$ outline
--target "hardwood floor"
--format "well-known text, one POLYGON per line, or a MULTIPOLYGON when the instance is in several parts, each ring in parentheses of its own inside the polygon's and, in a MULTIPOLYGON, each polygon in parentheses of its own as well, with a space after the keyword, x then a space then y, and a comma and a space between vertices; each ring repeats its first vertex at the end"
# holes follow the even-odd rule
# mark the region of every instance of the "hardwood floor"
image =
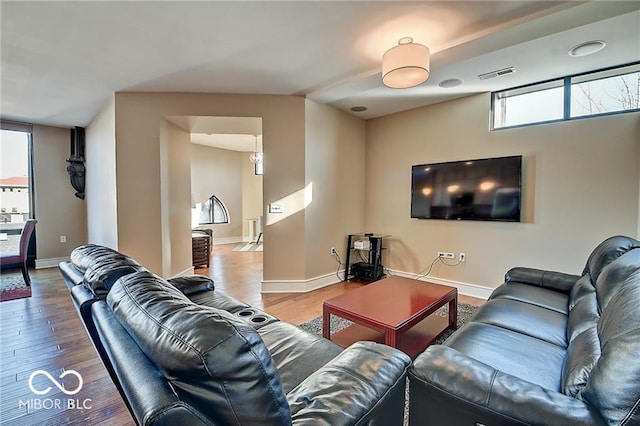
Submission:
MULTIPOLYGON (((91 343, 71 301, 68 290, 56 268, 30 271, 32 282, 32 297, 0 303, 0 425, 129 425, 134 423, 91 343), (29 377, 35 370, 44 370, 56 379, 66 370, 76 370, 82 377, 84 382, 81 391, 72 397, 68 397, 56 388, 44 398, 33 394, 29 387, 29 377), (38 400, 45 406, 37 406, 34 400, 38 400), (69 408, 70 399, 75 408, 69 408)), ((195 270, 199 274, 208 275, 214 279, 217 291, 222 291, 288 322, 300 324, 322 314, 322 301, 364 285, 356 282, 341 283, 303 294, 260 294, 262 274, 262 252, 232 252, 232 244, 214 246, 210 268, 195 270)), ((42 389, 53 385, 40 374, 33 381, 34 387, 42 389)), ((483 300, 460 296, 460 302, 481 305, 483 300)), ((6 274, 21 275, 19 271, 6 274)))
MULTIPOLYGON (((32 296, 29 298, 0 302, 0 425, 129 425, 134 423, 89 339, 71 301, 68 290, 56 268, 30 271, 32 282, 32 296), (37 370, 44 370, 57 379, 65 370, 75 370, 82 376, 84 383, 80 392, 69 398, 54 386, 53 392, 41 397, 31 392, 28 382, 29 376, 37 370), (85 406, 81 409, 68 409, 69 399, 76 405, 85 406), (35 400, 41 401, 44 406, 35 405, 35 400)), ((43 389, 52 384, 40 375, 33 380, 34 388, 43 389)), ((69 386, 75 387, 77 382, 69 380, 69 386)))
MULTIPOLYGON (((352 289, 358 288, 366 284, 358 282, 342 282, 307 293, 261 294, 262 266, 262 252, 232 252, 234 245, 215 245, 211 264, 209 269, 197 269, 195 273, 210 276, 216 284, 216 288, 241 300, 251 305, 264 310, 284 321, 296 324, 300 324, 310 320, 322 314, 322 305, 323 301, 346 292, 352 289)), ((459 295, 459 302, 479 306, 484 302, 484 300, 463 295, 459 295)))

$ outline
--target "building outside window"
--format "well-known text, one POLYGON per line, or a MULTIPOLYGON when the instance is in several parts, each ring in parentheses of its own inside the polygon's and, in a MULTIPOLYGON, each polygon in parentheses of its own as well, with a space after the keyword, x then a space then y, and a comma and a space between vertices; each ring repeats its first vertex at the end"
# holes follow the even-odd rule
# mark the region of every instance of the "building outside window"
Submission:
POLYGON ((229 216, 226 208, 222 202, 213 194, 202 206, 200 210, 199 225, 210 224, 222 224, 229 223, 229 216))
POLYGON ((18 252, 19 246, 20 233, 27 219, 31 218, 31 203, 29 187, 29 157, 30 133, 20 131, 2 130, 0 132, 0 252, 18 252))
POLYGON ((492 93, 492 129, 508 128, 526 125, 562 121, 604 115, 636 111, 640 110, 640 62, 628 65, 611 68, 496 92, 492 93))

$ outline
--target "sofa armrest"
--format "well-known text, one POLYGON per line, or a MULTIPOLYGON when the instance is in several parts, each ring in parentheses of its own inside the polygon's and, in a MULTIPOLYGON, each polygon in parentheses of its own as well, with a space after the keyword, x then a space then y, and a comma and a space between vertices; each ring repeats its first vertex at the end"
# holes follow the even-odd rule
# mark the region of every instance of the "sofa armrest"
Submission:
POLYGON ((417 357, 409 374, 410 390, 410 424, 425 424, 443 413, 450 418, 449 424, 511 424, 519 422, 527 424, 547 424, 580 425, 601 424, 605 423, 599 413, 580 400, 567 396, 560 392, 545 388, 500 371, 465 355, 450 347, 438 345, 433 345, 417 357))
POLYGON ((557 272, 525 267, 516 267, 509 270, 505 275, 505 282, 516 282, 546 288, 568 294, 573 286, 581 276, 557 272))
POLYGON ((411 361, 407 355, 397 349, 371 342, 357 342, 345 350, 290 391, 287 396, 291 411, 293 425, 344 425, 367 424, 368 420, 375 424, 402 424, 404 413, 404 400, 407 374, 411 361))
POLYGON ((82 284, 84 277, 84 271, 78 268, 69 261, 60 262, 58 266, 65 283, 70 290, 74 287, 78 285, 82 284))
POLYGON ((208 277, 201 275, 192 275, 188 276, 182 276, 171 278, 166 280, 187 296, 207 291, 210 291, 215 289, 214 281, 208 277))

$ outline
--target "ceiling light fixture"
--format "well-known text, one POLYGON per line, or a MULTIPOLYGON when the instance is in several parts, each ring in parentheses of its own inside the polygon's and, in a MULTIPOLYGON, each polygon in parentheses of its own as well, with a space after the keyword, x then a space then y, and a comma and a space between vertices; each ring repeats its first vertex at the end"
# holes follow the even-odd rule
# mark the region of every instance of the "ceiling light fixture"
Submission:
POLYGON ((454 78, 450 79, 449 79, 441 81, 438 85, 439 87, 444 88, 454 88, 459 86, 464 82, 460 79, 454 78))
POLYGON ((254 134, 255 140, 255 151, 250 154, 249 158, 251 163, 255 164, 261 162, 262 158, 259 152, 258 151, 258 136, 254 134))
POLYGON ((412 37, 405 37, 399 40, 398 45, 386 51, 383 56, 382 61, 382 80, 384 85, 391 88, 407 88, 414 87, 423 83, 429 78, 430 72, 430 50, 425 46, 420 44, 414 43, 412 37))
POLYGON ((356 112, 363 112, 367 111, 368 108, 365 106, 354 106, 350 108, 351 111, 356 112))
POLYGON ((574 57, 578 57, 587 56, 598 52, 606 47, 606 42, 601 40, 596 40, 594 41, 590 41, 579 44, 573 47, 569 50, 568 55, 574 57))

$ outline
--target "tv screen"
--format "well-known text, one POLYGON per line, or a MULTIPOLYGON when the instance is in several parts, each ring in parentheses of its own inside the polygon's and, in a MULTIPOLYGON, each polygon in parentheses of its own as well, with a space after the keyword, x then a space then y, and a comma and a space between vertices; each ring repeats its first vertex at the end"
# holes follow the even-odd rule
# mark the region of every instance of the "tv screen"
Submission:
POLYGON ((422 219, 477 220, 519 222, 521 209, 521 178, 522 156, 504 157, 419 165, 412 166, 411 218, 422 219))

